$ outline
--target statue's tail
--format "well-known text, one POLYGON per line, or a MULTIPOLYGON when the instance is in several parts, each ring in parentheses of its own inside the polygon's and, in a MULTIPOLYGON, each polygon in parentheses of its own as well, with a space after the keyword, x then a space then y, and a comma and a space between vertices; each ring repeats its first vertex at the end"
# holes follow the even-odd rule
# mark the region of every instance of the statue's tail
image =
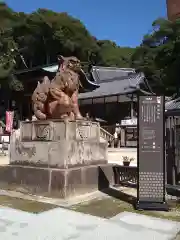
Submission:
POLYGON ((41 91, 43 91, 46 96, 48 96, 50 87, 50 81, 48 77, 46 76, 45 76, 42 83, 41 84, 41 91))
POLYGON ((40 120, 46 120, 47 118, 46 114, 41 111, 42 110, 36 109, 35 105, 34 104, 34 108, 33 111, 34 109, 34 114, 37 119, 40 120))
POLYGON ((47 118, 46 111, 46 104, 49 92, 50 83, 50 79, 49 81, 48 77, 44 77, 44 79, 42 83, 38 82, 37 86, 32 96, 32 103, 34 114, 35 115, 37 119, 44 120, 47 118))

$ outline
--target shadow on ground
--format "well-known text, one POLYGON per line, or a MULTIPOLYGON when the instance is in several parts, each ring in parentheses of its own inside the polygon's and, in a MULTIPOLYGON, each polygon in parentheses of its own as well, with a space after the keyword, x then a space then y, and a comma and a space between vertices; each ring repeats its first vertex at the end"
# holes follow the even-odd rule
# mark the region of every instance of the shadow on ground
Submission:
POLYGON ((120 200, 130 204, 135 208, 136 202, 136 197, 133 196, 122 192, 122 191, 119 190, 111 187, 109 181, 106 176, 103 170, 99 167, 98 184, 98 190, 112 197, 120 200))

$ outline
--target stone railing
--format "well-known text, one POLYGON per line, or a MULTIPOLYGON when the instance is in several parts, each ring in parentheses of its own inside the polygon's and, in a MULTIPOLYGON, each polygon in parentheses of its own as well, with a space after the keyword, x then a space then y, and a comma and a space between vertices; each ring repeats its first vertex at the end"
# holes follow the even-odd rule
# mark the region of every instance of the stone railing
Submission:
POLYGON ((101 138, 105 140, 110 143, 112 143, 114 140, 114 136, 104 129, 105 128, 100 127, 100 138, 101 138))

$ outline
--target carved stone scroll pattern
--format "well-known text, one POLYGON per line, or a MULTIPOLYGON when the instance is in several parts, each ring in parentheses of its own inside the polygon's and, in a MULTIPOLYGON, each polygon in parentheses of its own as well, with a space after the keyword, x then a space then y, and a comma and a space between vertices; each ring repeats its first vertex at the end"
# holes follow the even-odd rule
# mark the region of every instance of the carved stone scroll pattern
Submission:
POLYGON ((36 148, 34 144, 32 147, 30 147, 24 146, 17 138, 15 141, 15 149, 16 153, 24 157, 28 157, 28 159, 33 158, 31 157, 35 156, 36 152, 36 148))
POLYGON ((36 126, 35 131, 36 135, 36 139, 43 140, 50 140, 51 132, 51 127, 48 125, 38 125, 40 126, 36 126))
POLYGON ((87 125, 79 125, 78 127, 77 125, 76 133, 77 139, 81 139, 83 140, 87 139, 86 140, 90 138, 91 136, 91 126, 87 125))

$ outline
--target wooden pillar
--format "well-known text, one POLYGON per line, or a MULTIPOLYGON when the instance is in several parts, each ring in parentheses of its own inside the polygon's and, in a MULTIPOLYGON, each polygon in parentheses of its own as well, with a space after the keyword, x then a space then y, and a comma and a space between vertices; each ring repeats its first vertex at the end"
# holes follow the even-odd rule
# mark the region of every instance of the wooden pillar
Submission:
POLYGON ((120 142, 121 146, 125 146, 125 129, 126 128, 122 127, 121 132, 121 144, 120 142))
POLYGON ((133 101, 131 101, 130 105, 131 103, 131 116, 130 114, 131 120, 134 116, 134 110, 133 101))

